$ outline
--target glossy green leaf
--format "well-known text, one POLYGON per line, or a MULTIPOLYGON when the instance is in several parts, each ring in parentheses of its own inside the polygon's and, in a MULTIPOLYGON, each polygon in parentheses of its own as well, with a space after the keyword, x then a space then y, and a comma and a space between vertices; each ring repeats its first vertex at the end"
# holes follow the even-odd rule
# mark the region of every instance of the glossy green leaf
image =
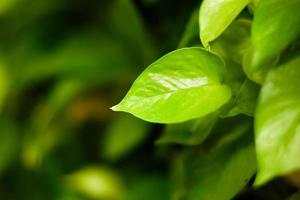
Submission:
POLYGON ((215 55, 201 48, 184 48, 170 53, 155 62, 151 65, 138 77, 125 97, 119 104, 111 108, 116 111, 123 111, 131 113, 136 116, 150 122, 167 123, 172 123, 181 122, 200 117, 215 111, 228 101, 231 96, 231 92, 228 86, 222 84, 224 79, 224 65, 220 59, 215 55))
POLYGON ((300 0, 289 0, 285 2, 280 1, 276 0, 263 0, 259 2, 255 11, 252 28, 252 40, 254 48, 254 52, 252 60, 252 65, 258 66, 265 60, 275 56, 281 52, 284 49, 294 40, 299 36, 300 32, 300 14, 299 10, 300 4, 300 0))
POLYGON ((208 47, 209 43, 219 37, 222 33, 231 23, 238 15, 247 5, 251 0, 204 0, 201 5, 199 17, 200 29, 200 38, 204 47, 208 47))
POLYGON ((106 133, 106 136, 101 146, 104 157, 113 161, 118 159, 125 155, 131 151, 141 143, 146 138, 149 128, 149 124, 128 114, 124 114, 115 119, 109 127, 106 133), (124 138, 121 141, 120 138, 124 138), (126 135, 126 137, 123 136, 126 135))
POLYGON ((199 144, 205 140, 211 131, 216 122, 218 118, 219 112, 215 112, 208 115, 198 119, 185 122, 177 124, 171 124, 166 126, 162 136, 155 142, 158 144, 164 144, 173 143, 189 145, 194 145, 199 144))
POLYGON ((256 185, 260 185, 273 178, 274 177, 286 174, 300 168, 300 161, 299 157, 300 147, 300 91, 299 87, 300 85, 300 57, 299 57, 270 72, 263 86, 259 99, 259 101, 255 116, 256 148, 259 169, 256 181, 256 185))
POLYGON ((249 124, 244 124, 246 127, 240 127, 238 131, 242 131, 242 134, 232 139, 225 139, 220 142, 218 146, 202 156, 197 154, 197 150, 190 152, 184 160, 185 179, 186 193, 183 199, 192 200, 230 200, 244 187, 254 174, 256 170, 256 164, 255 151, 251 133, 249 130, 249 124))

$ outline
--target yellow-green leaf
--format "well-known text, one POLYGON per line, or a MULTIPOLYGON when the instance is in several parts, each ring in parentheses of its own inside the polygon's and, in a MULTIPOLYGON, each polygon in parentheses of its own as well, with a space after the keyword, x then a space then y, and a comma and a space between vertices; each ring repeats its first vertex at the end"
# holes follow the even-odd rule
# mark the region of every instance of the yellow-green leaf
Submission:
POLYGON ((128 112, 146 121, 161 123, 174 123, 181 122, 197 118, 208 114, 215 111, 227 102, 231 96, 231 92, 229 87, 223 84, 224 79, 225 69, 223 62, 215 55, 201 48, 184 48, 170 53, 155 62, 151 65, 138 77, 125 97, 120 103, 112 108, 115 111, 121 111, 128 112))

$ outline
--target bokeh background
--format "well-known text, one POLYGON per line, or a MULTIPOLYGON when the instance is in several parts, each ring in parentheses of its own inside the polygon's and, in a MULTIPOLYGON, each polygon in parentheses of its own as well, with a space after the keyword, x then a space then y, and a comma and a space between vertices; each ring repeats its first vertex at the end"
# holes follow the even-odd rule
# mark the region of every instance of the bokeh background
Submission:
POLYGON ((120 199, 139 200, 165 200, 170 198, 170 178, 169 169, 172 162, 170 153, 165 147, 157 146, 154 141, 158 137, 161 126, 146 123, 127 114, 113 113, 109 108, 121 100, 134 80, 149 64, 162 55, 176 48, 191 12, 197 8, 199 1, 156 0, 0 0, 0 199, 7 200, 21 199, 36 200, 72 200, 91 199, 116 200, 120 199))

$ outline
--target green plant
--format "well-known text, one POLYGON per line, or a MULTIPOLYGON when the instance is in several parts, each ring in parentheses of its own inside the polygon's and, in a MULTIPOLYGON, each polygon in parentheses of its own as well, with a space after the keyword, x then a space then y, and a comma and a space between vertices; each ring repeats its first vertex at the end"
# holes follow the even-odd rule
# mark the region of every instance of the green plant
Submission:
POLYGON ((121 111, 128 112, 146 121, 167 124, 161 137, 157 140, 157 144, 166 144, 175 143, 184 145, 176 159, 179 163, 173 171, 182 178, 177 178, 175 199, 195 199, 224 200, 233 198, 258 171, 253 185, 260 186, 276 177, 287 175, 300 169, 300 56, 299 52, 300 16, 300 0, 279 1, 275 0, 261 0, 257 1, 243 0, 204 0, 200 6, 199 19, 193 14, 179 46, 184 47, 169 53, 152 64, 138 77, 125 97, 118 105, 111 108, 115 111, 121 111), (204 49, 198 42, 196 38, 199 32, 204 49))
POLYGON ((43 0, 39 1, 25 0, 0 0, 0 199, 25 200, 224 200, 299 200, 300 175, 299 170, 299 20, 299 0, 188 0, 43 0), (143 70, 142 75, 138 78, 122 102, 112 109, 130 112, 138 117, 126 113, 112 112, 109 108, 116 104, 124 96, 130 85, 143 70))

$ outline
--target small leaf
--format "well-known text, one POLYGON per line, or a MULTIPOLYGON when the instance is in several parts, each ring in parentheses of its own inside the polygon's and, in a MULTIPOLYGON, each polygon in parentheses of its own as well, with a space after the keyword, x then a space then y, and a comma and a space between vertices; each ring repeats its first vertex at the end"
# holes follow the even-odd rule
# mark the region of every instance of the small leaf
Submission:
POLYGON ((300 6, 300 0, 289 0, 285 2, 280 1, 276 0, 264 0, 259 2, 255 11, 252 28, 252 40, 254 47, 254 54, 252 60, 252 66, 259 66, 261 62, 264 62, 264 60, 274 57, 287 47, 290 43, 298 37, 300 33, 300 13, 298 10, 300 6))
POLYGON ((263 86, 259 99, 259 101, 255 116, 256 148, 259 169, 257 178, 256 179, 256 185, 260 185, 277 176, 284 175, 300 168, 300 161, 299 157, 300 147, 300 87, 300 67, 300 57, 299 57, 270 72, 263 86))
POLYGON ((197 151, 193 151, 188 153, 183 161, 186 180, 185 178, 186 193, 184 199, 191 200, 227 200, 231 199, 244 187, 254 174, 256 170, 256 162, 254 145, 252 139, 252 135, 249 129, 249 124, 242 124, 246 127, 239 127, 243 133, 232 140, 223 140, 223 143, 202 156, 197 154, 197 151))
POLYGON ((243 58, 251 46, 251 40, 250 36, 251 26, 251 21, 246 19, 237 19, 228 27, 220 37, 211 43, 211 50, 221 56, 224 60, 226 64, 227 70, 226 78, 225 83, 231 87, 233 93, 233 97, 231 101, 225 106, 225 108, 221 114, 221 117, 229 117, 234 116, 240 114, 245 114, 251 116, 253 116, 254 111, 258 94, 259 87, 254 83, 248 79, 246 77, 243 71, 242 64, 243 58))
POLYGON ((243 69, 248 78, 254 82, 259 84, 263 84, 265 79, 265 78, 270 70, 276 66, 279 61, 280 57, 279 56, 273 57, 269 59, 264 60, 264 62, 262 62, 258 65, 254 65, 252 61, 254 54, 253 50, 251 49, 249 49, 247 53, 244 55, 243 62, 243 69))
POLYGON ((222 114, 222 117, 229 117, 234 116, 240 114, 245 114, 249 116, 253 116, 256 105, 258 95, 259 91, 259 86, 248 79, 245 79, 245 80, 236 96, 235 97, 230 105, 226 108, 226 112, 224 111, 226 114, 222 114))
POLYGON ((215 39, 222 34, 222 33, 231 23, 238 15, 247 5, 251 0, 204 0, 201 6, 200 11, 199 19, 200 27, 200 36, 202 43, 204 47, 208 47, 209 43, 215 39))
POLYGON ((217 121, 219 112, 215 112, 208 115, 198 119, 185 122, 177 124, 173 124, 167 125, 164 131, 162 136, 156 141, 157 144, 176 143, 178 144, 193 145, 199 144, 205 140, 211 131, 213 127, 217 121))
POLYGON ((217 110, 230 99, 231 95, 230 87, 222 84, 224 80, 224 65, 220 59, 215 55, 201 48, 184 48, 170 53, 155 62, 151 65, 138 77, 121 103, 111 108, 115 111, 123 111, 131 113, 136 116, 147 121, 162 123, 174 123, 181 122, 201 117, 217 110))

